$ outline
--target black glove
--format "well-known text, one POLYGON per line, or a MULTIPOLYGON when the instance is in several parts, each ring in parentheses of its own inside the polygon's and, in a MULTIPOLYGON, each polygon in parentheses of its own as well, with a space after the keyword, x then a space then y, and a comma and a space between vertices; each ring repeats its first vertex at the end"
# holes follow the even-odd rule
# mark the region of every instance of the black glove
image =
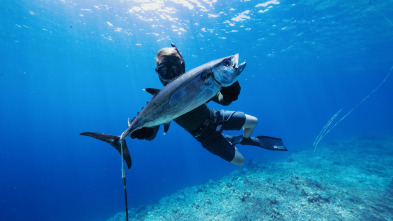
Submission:
POLYGON ((237 81, 231 85, 227 87, 223 87, 220 92, 223 96, 226 101, 235 101, 237 100, 240 93, 241 89, 240 85, 238 81, 237 81))
POLYGON ((130 136, 133 139, 138 138, 136 139, 147 140, 151 141, 150 140, 154 139, 158 131, 159 127, 160 126, 155 126, 157 127, 145 127, 137 130, 133 132, 130 136))

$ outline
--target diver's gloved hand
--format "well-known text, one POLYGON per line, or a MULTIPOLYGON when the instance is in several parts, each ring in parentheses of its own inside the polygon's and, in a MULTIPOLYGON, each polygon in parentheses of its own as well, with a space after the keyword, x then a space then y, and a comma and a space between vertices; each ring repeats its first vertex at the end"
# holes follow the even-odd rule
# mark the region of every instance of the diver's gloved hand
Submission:
POLYGON ((227 87, 223 87, 220 92, 223 96, 226 101, 235 101, 237 100, 240 93, 241 89, 240 85, 238 81, 237 81, 231 85, 227 87))
POLYGON ((155 138, 157 133, 159 129, 159 126, 155 126, 157 127, 145 127, 137 130, 133 132, 130 136, 133 139, 149 140, 149 141, 154 139, 155 138))

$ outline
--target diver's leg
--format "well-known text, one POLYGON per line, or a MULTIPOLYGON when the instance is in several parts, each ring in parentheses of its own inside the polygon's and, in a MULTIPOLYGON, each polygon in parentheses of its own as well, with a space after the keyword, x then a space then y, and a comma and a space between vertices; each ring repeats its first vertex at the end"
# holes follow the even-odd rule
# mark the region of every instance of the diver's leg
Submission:
POLYGON ((235 155, 232 161, 230 162, 233 164, 238 166, 242 166, 243 165, 245 160, 243 156, 237 148, 235 146, 235 155))
POLYGON ((243 156, 234 145, 227 140, 224 136, 217 131, 214 131, 209 134, 205 134, 201 136, 197 139, 202 145, 206 149, 213 154, 218 156, 227 161, 235 165, 239 166, 243 165, 245 160, 243 156))
POLYGON ((245 114, 246 118, 244 125, 242 127, 244 131, 243 133, 243 137, 245 138, 249 138, 254 129, 257 125, 258 123, 258 119, 256 117, 249 115, 245 114))

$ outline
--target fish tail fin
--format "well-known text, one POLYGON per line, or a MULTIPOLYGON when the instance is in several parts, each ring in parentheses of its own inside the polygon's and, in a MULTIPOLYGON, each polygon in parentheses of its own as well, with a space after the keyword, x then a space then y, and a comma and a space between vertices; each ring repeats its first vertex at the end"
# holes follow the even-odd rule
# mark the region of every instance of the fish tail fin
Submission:
POLYGON ((121 154, 121 147, 123 147, 123 158, 125 161, 127 165, 128 169, 130 169, 132 164, 132 162, 130 154, 126 144, 126 141, 118 136, 110 135, 101 133, 91 132, 84 132, 79 135, 89 136, 108 143, 112 146, 121 154))

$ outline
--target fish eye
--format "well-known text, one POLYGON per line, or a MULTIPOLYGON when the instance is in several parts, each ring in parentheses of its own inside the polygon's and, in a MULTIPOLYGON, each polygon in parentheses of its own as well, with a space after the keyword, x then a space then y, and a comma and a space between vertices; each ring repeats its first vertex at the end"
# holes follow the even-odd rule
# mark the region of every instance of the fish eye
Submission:
POLYGON ((224 60, 224 65, 226 66, 230 66, 231 65, 231 61, 229 59, 225 59, 227 60, 224 60))

